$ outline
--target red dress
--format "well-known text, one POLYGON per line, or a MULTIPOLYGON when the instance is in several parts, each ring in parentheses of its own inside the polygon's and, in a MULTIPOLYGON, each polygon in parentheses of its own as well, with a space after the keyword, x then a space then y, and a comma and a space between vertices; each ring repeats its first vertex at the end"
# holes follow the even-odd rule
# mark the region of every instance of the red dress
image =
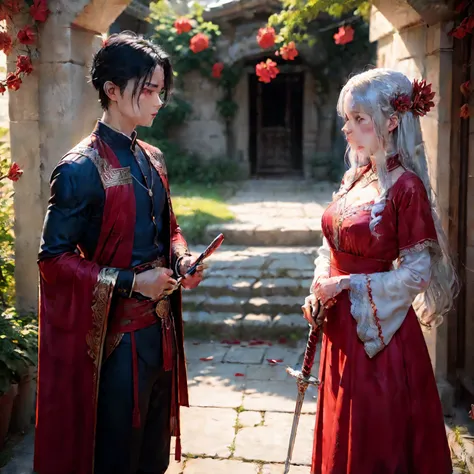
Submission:
MULTIPOLYGON (((319 389, 311 473, 316 474, 452 474, 452 468, 441 405, 429 355, 419 322, 411 306, 391 340, 376 355, 369 357, 357 333, 358 325, 351 312, 350 292, 345 291, 337 297, 337 302, 327 313, 323 336, 319 376, 322 383, 319 389)), ((406 171, 390 190, 381 221, 376 230, 380 237, 373 236, 369 228, 370 210, 363 206, 341 217, 334 201, 328 208, 322 218, 323 233, 331 248, 330 275, 355 274, 370 274, 390 271, 401 250, 410 251, 432 246, 436 241, 436 234, 425 189, 417 176, 406 171)))

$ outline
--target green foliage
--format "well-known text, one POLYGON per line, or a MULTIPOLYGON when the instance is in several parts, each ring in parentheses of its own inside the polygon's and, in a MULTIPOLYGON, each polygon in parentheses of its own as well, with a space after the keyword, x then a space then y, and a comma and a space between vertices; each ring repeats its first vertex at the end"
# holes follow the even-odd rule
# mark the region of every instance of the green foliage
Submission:
POLYGON ((159 2, 150 4, 150 19, 154 28, 152 39, 164 49, 171 57, 174 71, 179 81, 183 75, 193 70, 199 70, 203 76, 211 77, 212 67, 216 60, 216 42, 221 33, 218 26, 210 22, 204 21, 202 16, 203 10, 202 6, 195 4, 193 7, 189 16, 193 23, 193 29, 186 33, 178 34, 174 26, 177 16, 170 6, 165 5, 164 2, 159 2), (191 38, 198 33, 202 33, 208 36, 210 41, 208 49, 198 53, 194 53, 189 47, 191 38))
MULTIPOLYGON (((4 179, 0 181, 0 310, 12 305, 14 300, 14 246, 13 223, 13 184, 9 179, 4 179)), ((0 143, 0 176, 6 175, 10 165, 10 156, 9 143, 0 143)))
POLYGON ((37 321, 33 315, 18 316, 12 308, 0 314, 0 396, 9 390, 10 384, 18 382, 22 376, 26 373, 28 366, 33 366, 37 364, 38 336, 38 328, 37 321))
POLYGON ((170 182, 173 184, 191 184, 212 185, 230 181, 237 181, 243 178, 243 173, 238 163, 223 157, 215 157, 206 159, 195 153, 189 153, 185 151, 177 144, 165 139, 159 141, 152 136, 148 140, 149 143, 157 147, 163 152, 165 159, 170 182))
POLYGON ((269 24, 278 27, 279 31, 280 40, 284 42, 292 41, 301 42, 310 42, 315 40, 307 31, 309 25, 323 13, 327 13, 332 17, 338 18, 348 13, 352 13, 362 16, 367 20, 370 10, 370 2, 363 0, 282 0, 283 7, 281 11, 273 15, 269 19, 269 24))

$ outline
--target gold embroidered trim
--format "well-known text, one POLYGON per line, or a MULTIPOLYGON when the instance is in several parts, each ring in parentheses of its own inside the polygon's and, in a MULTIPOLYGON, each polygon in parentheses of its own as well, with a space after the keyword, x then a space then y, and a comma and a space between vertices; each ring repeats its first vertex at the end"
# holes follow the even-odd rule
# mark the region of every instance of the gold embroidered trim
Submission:
POLYGON ((113 268, 104 268, 99 272, 97 284, 95 285, 92 306, 92 322, 93 326, 86 336, 86 341, 89 348, 87 353, 93 360, 96 368, 100 367, 103 344, 105 336, 107 319, 112 297, 113 291, 118 277, 119 271, 113 268))
POLYGON ((151 151, 147 153, 145 153, 145 156, 148 156, 151 162, 155 168, 159 173, 161 169, 161 171, 166 177, 167 175, 167 170, 166 165, 163 154, 159 151, 155 151, 151 151))
POLYGON ((132 177, 130 167, 118 168, 114 168, 103 158, 99 154, 95 148, 83 146, 77 146, 71 150, 68 154, 77 154, 85 156, 91 160, 95 165, 98 171, 100 178, 105 189, 111 187, 132 184, 132 177))

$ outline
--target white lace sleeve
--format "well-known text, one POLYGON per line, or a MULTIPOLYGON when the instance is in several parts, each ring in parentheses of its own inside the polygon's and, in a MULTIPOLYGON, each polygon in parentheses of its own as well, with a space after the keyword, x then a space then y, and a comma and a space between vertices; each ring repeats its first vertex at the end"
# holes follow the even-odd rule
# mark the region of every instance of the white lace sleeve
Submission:
POLYGON ((322 246, 318 249, 317 253, 318 255, 314 262, 315 265, 314 276, 310 289, 310 292, 313 293, 314 286, 320 278, 325 278, 329 277, 330 271, 330 259, 331 253, 328 241, 324 236, 322 246))
POLYGON ((400 265, 397 269, 382 273, 364 274, 350 274, 350 289, 351 313, 357 323, 357 333, 364 345, 366 353, 372 358, 388 344, 403 322, 416 296, 427 288, 430 278, 431 259, 429 249, 425 249, 418 252, 409 253, 402 257, 400 265))

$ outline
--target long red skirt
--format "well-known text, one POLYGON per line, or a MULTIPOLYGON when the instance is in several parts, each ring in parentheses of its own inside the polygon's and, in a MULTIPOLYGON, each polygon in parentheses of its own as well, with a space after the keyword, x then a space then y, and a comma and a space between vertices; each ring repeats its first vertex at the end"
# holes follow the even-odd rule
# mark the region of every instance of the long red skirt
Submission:
POLYGON ((441 405, 428 352, 421 329, 413 309, 409 311, 403 324, 386 347, 372 359, 367 356, 356 332, 356 323, 350 312, 349 294, 345 292, 340 296, 336 305, 329 310, 323 338, 319 376, 322 382, 318 399, 311 474, 453 474, 441 405))

